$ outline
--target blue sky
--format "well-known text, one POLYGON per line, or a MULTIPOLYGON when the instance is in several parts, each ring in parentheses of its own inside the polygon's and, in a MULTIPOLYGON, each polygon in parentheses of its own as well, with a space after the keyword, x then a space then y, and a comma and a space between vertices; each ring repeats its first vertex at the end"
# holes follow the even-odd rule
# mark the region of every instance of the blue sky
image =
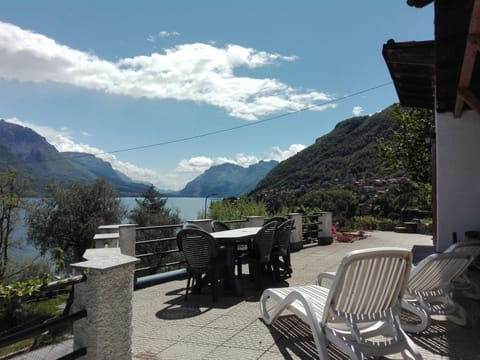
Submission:
POLYGON ((33 128, 61 151, 82 151, 96 154, 132 178, 150 182, 162 189, 179 189, 211 166, 229 161, 245 167, 261 160, 283 160, 315 142, 317 138, 331 131, 338 122, 357 115, 373 114, 398 101, 393 85, 389 74, 381 53, 382 45, 389 39, 404 41, 433 39, 433 5, 418 9, 407 6, 406 0, 322 1, 285 0, 255 1, 144 1, 51 1, 2 0, 0 7, 0 118, 33 128), (200 136, 218 131, 215 135, 200 136))

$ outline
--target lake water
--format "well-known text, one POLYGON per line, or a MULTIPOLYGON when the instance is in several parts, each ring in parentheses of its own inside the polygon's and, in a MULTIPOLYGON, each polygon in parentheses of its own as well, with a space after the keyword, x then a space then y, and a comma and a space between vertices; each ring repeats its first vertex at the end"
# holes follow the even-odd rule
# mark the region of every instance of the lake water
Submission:
MULTIPOLYGON (((208 209, 212 200, 210 197, 209 199, 194 197, 173 197, 167 198, 166 207, 173 209, 178 209, 180 217, 183 221, 197 219, 197 215, 202 216, 205 210, 205 203, 208 209)), ((14 261, 21 261, 22 259, 35 258, 38 254, 37 249, 26 241, 26 237, 27 233, 26 228, 23 222, 24 213, 20 213, 21 220, 15 227, 12 237, 14 243, 9 254, 14 261)), ((135 198, 121 198, 122 202, 128 211, 132 209, 136 206, 135 198)), ((125 218, 124 223, 129 222, 125 218)))
MULTIPOLYGON (((202 218, 205 210, 205 205, 206 203, 207 208, 209 207, 212 200, 211 198, 206 199, 207 202, 205 203, 205 198, 193 197, 169 197, 167 199, 166 206, 171 209, 178 209, 180 212, 180 218, 184 221, 197 219, 199 214, 202 218)), ((122 198, 122 203, 126 206, 127 210, 133 209, 136 205, 135 198, 122 198)))

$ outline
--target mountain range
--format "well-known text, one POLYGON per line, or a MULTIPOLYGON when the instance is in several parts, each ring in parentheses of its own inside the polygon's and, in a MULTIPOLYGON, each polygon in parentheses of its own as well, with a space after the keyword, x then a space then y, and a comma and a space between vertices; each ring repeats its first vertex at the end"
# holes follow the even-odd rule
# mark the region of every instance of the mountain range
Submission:
POLYGON ((135 196, 145 191, 149 185, 132 181, 125 175, 113 169, 110 163, 104 161, 90 154, 69 152, 65 153, 60 152, 43 137, 30 128, 0 120, 0 171, 12 170, 17 173, 17 178, 21 181, 27 181, 30 195, 42 194, 45 184, 49 181, 54 180, 64 184, 75 182, 91 183, 98 177, 102 177, 111 183, 121 196, 135 196))
MULTIPOLYGON (((30 128, 0 120, 0 172, 9 169, 15 171, 19 180, 28 182, 30 195, 42 194, 45 184, 52 179, 64 184, 76 182, 90 183, 100 176, 112 184, 120 196, 138 196, 147 189, 148 185, 133 181, 126 175, 112 168, 111 164, 98 158, 91 154, 76 152, 59 152, 43 137, 30 128)), ((187 184, 183 190, 177 192, 166 190, 159 190, 162 194, 170 196, 180 196, 203 197, 214 193, 220 197, 238 196, 249 192, 254 189, 256 185, 278 162, 274 161, 267 162, 263 161, 247 168, 232 164, 225 164, 214 166, 187 184)))
POLYGON ((246 194, 253 190, 259 181, 263 179, 279 162, 273 161, 261 161, 246 168, 230 163, 226 163, 216 166, 211 167, 186 185, 184 189, 177 193, 181 196, 192 196, 203 197, 214 194, 220 197, 237 197, 243 194, 246 194))

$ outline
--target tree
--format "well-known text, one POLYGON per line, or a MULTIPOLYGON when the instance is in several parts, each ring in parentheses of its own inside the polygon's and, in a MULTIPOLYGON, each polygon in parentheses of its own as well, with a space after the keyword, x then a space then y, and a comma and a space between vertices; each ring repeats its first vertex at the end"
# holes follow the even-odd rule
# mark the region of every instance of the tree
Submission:
POLYGON ((63 249, 66 263, 71 263, 80 260, 85 250, 92 247, 93 239, 98 227, 105 224, 119 224, 125 216, 125 211, 114 189, 103 179, 98 179, 92 184, 84 184, 76 183, 66 187, 62 187, 57 183, 50 183, 47 187, 45 197, 30 204, 27 210, 28 240, 37 246, 41 253, 51 252, 57 247, 63 249))
POLYGON ((413 181, 423 183, 431 183, 432 175, 431 145, 428 139, 432 140, 434 133, 434 119, 432 110, 415 108, 405 109, 396 104, 392 111, 392 115, 394 122, 398 125, 398 129, 394 130, 390 141, 381 139, 377 148, 380 156, 384 161, 394 169, 401 169, 405 170, 413 181))
POLYGON ((142 199, 135 199, 137 207, 130 211, 128 218, 133 222, 142 227, 146 226, 175 224, 180 223, 180 219, 178 210, 173 210, 166 207, 167 198, 162 198, 160 193, 156 190, 154 186, 152 184, 142 195, 142 199))
MULTIPOLYGON (((181 222, 178 211, 166 207, 167 199, 162 197, 152 184, 142 195, 143 199, 135 199, 137 206, 129 212, 128 218, 131 222, 135 223, 141 227, 151 227, 153 228, 137 231, 137 241, 141 241, 155 239, 175 239, 175 229, 171 228, 155 228, 156 225, 167 225, 178 224, 181 222)), ((182 257, 177 253, 171 253, 171 245, 170 241, 160 241, 151 243, 137 245, 136 250, 138 254, 150 254, 152 256, 142 257, 140 266, 143 268, 150 268, 150 273, 156 273, 160 265, 177 261, 182 257)))
POLYGON ((11 239, 11 235, 14 229, 14 225, 18 218, 18 213, 20 208, 24 203, 20 195, 20 188, 17 183, 15 173, 11 171, 0 172, 0 280, 3 282, 9 260, 8 252, 11 239))

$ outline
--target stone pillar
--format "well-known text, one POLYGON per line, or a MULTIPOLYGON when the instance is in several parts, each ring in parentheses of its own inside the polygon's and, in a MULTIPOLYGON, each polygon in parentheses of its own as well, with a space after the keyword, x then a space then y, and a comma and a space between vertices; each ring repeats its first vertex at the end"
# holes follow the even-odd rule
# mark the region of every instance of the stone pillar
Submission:
POLYGON ((321 245, 326 245, 331 244, 333 240, 332 229, 332 213, 330 212, 320 212, 318 215, 318 243, 321 245))
POLYGON ((103 233, 95 234, 94 237, 94 248, 115 248, 119 247, 119 233, 117 232, 115 233, 103 233))
POLYGON ((98 232, 94 236, 94 243, 93 248, 114 248, 119 247, 119 224, 112 225, 102 225, 98 227, 98 232))
POLYGON ((194 220, 189 220, 186 222, 194 224, 200 227, 205 231, 211 233, 213 230, 211 224, 212 219, 198 219, 194 220))
POLYGON ((294 228, 296 228, 292 231, 292 235, 290 243, 290 250, 293 251, 297 251, 303 248, 303 217, 301 213, 288 213, 287 217, 294 220, 294 228))
POLYGON ((245 227, 260 227, 264 225, 265 216, 247 216, 246 218, 247 220, 245 224, 245 227))
POLYGON ((101 225, 98 227, 99 233, 113 233, 118 232, 118 227, 119 229, 120 224, 114 224, 112 225, 101 225))
POLYGON ((87 261, 71 264, 72 268, 87 270, 87 281, 74 286, 74 302, 72 308, 73 312, 86 309, 88 317, 74 322, 74 350, 85 347, 87 348, 87 355, 81 359, 109 359, 128 360, 132 359, 132 311, 134 266, 139 260, 135 258, 121 254, 119 248, 89 249, 83 255, 87 261))
POLYGON ((119 243, 118 247, 120 248, 122 254, 134 257, 136 256, 136 230, 137 224, 123 224, 119 226, 119 243))

